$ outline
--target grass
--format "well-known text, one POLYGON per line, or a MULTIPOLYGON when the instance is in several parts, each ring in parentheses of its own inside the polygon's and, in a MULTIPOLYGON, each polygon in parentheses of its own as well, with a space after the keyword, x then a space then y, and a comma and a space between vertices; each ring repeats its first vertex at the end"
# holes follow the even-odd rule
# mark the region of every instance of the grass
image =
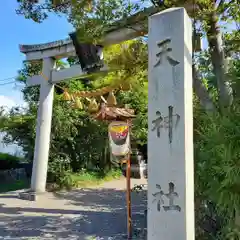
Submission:
POLYGON ((110 181, 115 179, 119 179, 122 175, 122 172, 119 170, 112 170, 105 174, 104 174, 100 172, 96 172, 82 171, 78 173, 74 173, 70 172, 67 173, 59 179, 57 183, 49 183, 46 188, 50 191, 54 191, 62 189, 65 189, 70 190, 74 188, 80 188, 92 186, 96 186, 104 182, 110 181))
POLYGON ((85 187, 91 185, 98 185, 104 182, 110 181, 115 179, 119 179, 122 175, 122 172, 119 170, 112 170, 106 174, 102 174, 97 172, 85 172, 71 175, 75 183, 76 181, 77 186, 80 187, 85 187))
MULTIPOLYGON (((84 171, 77 173, 69 173, 62 181, 62 183, 60 187, 59 184, 48 184, 47 188, 48 188, 49 191, 53 191, 58 190, 64 188, 70 189, 73 188, 78 188, 91 186, 95 186, 107 181, 110 181, 115 179, 119 179, 122 175, 121 171, 119 170, 111 170, 111 171, 105 174, 103 174, 99 172, 88 172, 84 171)), ((12 183, 1 183, 0 186, 0 193, 4 193, 10 191, 14 191, 22 189, 29 188, 29 184, 30 185, 28 181, 19 180, 12 183)))
POLYGON ((21 180, 19 180, 13 183, 1 183, 0 186, 0 193, 4 193, 10 191, 14 191, 26 188, 30 187, 29 186, 29 182, 21 180))

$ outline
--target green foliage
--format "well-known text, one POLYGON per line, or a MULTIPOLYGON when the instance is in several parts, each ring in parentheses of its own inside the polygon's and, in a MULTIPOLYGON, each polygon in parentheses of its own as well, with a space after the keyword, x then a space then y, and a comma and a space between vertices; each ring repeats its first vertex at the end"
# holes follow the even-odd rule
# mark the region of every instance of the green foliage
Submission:
POLYGON ((121 177, 122 173, 119 169, 111 169, 113 170, 106 172, 108 173, 104 173, 100 171, 87 171, 83 169, 79 173, 75 174, 72 174, 71 176, 77 187, 82 187, 90 185, 96 185, 100 184, 105 181, 109 181, 114 179, 118 179, 121 177))
MULTIPOLYGON (((232 227, 234 223, 234 212, 239 212, 240 200, 240 177, 239 157, 240 149, 240 143, 239 139, 240 133, 240 104, 236 102, 232 108, 223 114, 215 113, 208 115, 204 113, 200 110, 196 111, 195 118, 195 190, 196 198, 200 200, 208 200, 215 204, 217 208, 217 215, 222 217, 228 223, 225 223, 224 227, 232 227)), ((222 234, 225 234, 225 228, 222 229, 222 234)), ((222 238, 226 240, 226 235, 222 238)))
MULTIPOLYGON (((92 1, 87 0, 75 1, 55 1, 53 5, 51 0, 47 0, 37 4, 33 1, 19 0, 19 9, 18 13, 37 22, 44 20, 49 12, 63 13, 67 15, 70 21, 77 28, 79 39, 89 42, 100 41, 108 28, 116 28, 120 25, 114 21, 123 18, 125 24, 130 24, 127 18, 139 10, 152 5, 162 10, 170 7, 196 4, 190 15, 195 21, 196 31, 208 39, 209 48, 196 55, 195 59, 201 78, 196 80, 202 82, 216 105, 216 109, 220 110, 219 89, 225 85, 226 79, 232 87, 235 100, 231 108, 223 111, 206 114, 198 105, 198 99, 194 99, 195 104, 194 109, 195 152, 196 202, 200 202, 196 210, 197 214, 206 215, 209 210, 201 206, 208 200, 216 207, 213 214, 215 219, 219 217, 223 219, 215 235, 211 236, 203 233, 200 239, 239 239, 239 231, 233 222, 235 212, 239 212, 240 201, 239 182, 240 171, 239 166, 240 106, 238 102, 239 96, 240 63, 239 58, 239 24, 240 14, 238 1, 222 1, 200 0, 192 1, 182 0, 148 1, 102 0, 92 1), (227 66, 220 57, 222 53, 223 46, 227 56, 232 59, 228 72, 221 69, 227 66), (224 33, 224 45, 219 44, 219 24, 224 33), (233 31, 226 27, 231 23, 237 26, 233 31), (221 49, 220 55, 216 50, 221 49)), ((53 123, 50 156, 49 178, 51 178, 61 186, 67 186, 74 185, 76 176, 71 172, 92 167, 103 170, 109 163, 107 135, 107 125, 93 120, 86 111, 73 110, 69 103, 61 102, 57 96, 54 105, 53 123)), ((98 88, 107 85, 124 81, 131 83, 133 89, 129 92, 118 91, 116 95, 118 103, 122 106, 126 104, 135 110, 137 115, 132 130, 132 138, 143 144, 146 143, 147 133, 147 46, 141 41, 128 41, 128 42, 110 47, 106 51, 105 59, 109 66, 121 69, 102 78, 98 77, 87 87, 80 81, 71 81, 66 85, 73 91, 98 88)), ((16 112, 10 119, 7 129, 10 139, 18 142, 31 156, 33 151, 36 107, 32 106, 22 117, 22 121, 16 112)), ((25 99, 32 105, 38 98, 38 88, 24 88, 25 99)), ((32 72, 31 66, 25 66, 21 73, 25 77, 32 72)), ((81 172, 85 180, 93 176, 81 172)), ((34 66, 35 71, 39 71, 38 67, 34 66)))
MULTIPOLYGON (((72 173, 76 174, 83 169, 90 171, 94 171, 106 174, 111 170, 113 164, 110 159, 108 136, 107 123, 95 120, 91 116, 86 107, 82 110, 74 108, 71 102, 63 101, 58 91, 56 86, 54 99, 50 148, 49 157, 49 165, 48 182, 54 182, 61 187, 68 187, 76 185, 72 178, 72 173)), ((110 73, 104 77, 98 76, 93 79, 88 85, 84 84, 84 80, 73 80, 62 83, 71 92, 86 90, 93 90, 104 86, 124 83, 128 83, 132 85, 132 89, 128 92, 119 90, 115 92, 118 104, 121 108, 126 105, 136 111, 136 116, 132 131, 132 138, 143 144, 146 143, 147 129, 147 76, 146 65, 140 67, 136 64, 131 66, 131 71, 121 70, 110 73)), ((4 126, 4 131, 8 134, 5 138, 6 143, 15 142, 22 146, 27 158, 31 161, 33 160, 37 109, 39 93, 38 87, 29 88, 25 87, 23 91, 25 99, 29 104, 29 107, 23 111, 20 109, 12 109, 4 126)), ((112 63, 118 59, 121 59, 127 51, 128 56, 125 60, 124 64, 129 64, 133 57, 146 63, 147 53, 146 43, 140 41, 130 41, 126 44, 124 49, 118 45, 105 49, 106 62, 112 63), (137 54, 137 48, 143 50, 137 54)), ((41 65, 37 64, 32 65, 25 63, 19 74, 18 80, 25 82, 28 75, 39 73, 41 65)), ((87 105, 89 101, 82 99, 81 101, 87 105)), ((70 64, 74 61, 70 59, 70 64)), ((98 103, 101 98, 97 98, 98 103)), ((107 98, 107 95, 103 97, 107 98)))
POLYGON ((49 165, 49 172, 48 176, 49 188, 51 188, 51 190, 61 189, 65 188, 65 189, 69 190, 73 188, 85 187, 91 185, 97 185, 105 181, 109 181, 114 179, 118 179, 121 175, 122 174, 120 170, 118 169, 113 169, 105 173, 99 169, 94 171, 90 171, 83 168, 83 169, 78 170, 78 172, 73 172, 69 166, 70 166, 71 159, 65 159, 60 157, 52 160, 49 165))
MULTIPOLYGON (((200 107, 198 101, 194 100, 194 132, 195 154, 195 184, 196 206, 196 239, 219 239, 224 240, 235 234, 238 228, 235 222, 235 212, 238 211, 239 198, 240 194, 236 190, 239 183, 239 176, 238 161, 240 149, 239 146, 239 112, 240 106, 238 101, 239 97, 239 81, 240 67, 238 59, 232 59, 228 72, 228 76, 232 83, 235 100, 231 108, 224 111, 220 114, 219 112, 207 113, 200 107), (206 214, 216 221, 218 226, 214 235, 203 230, 201 225, 211 225, 211 222, 206 220, 206 214), (206 202, 210 202, 216 207, 213 211, 209 213, 209 209, 204 206, 206 202)), ((206 53, 199 56, 199 67, 209 89, 211 90, 213 98, 217 98, 215 80, 208 63, 209 55, 206 53)), ((239 239, 237 237, 232 239, 239 239)))
POLYGON ((0 186, 0 193, 2 193, 6 192, 19 190, 23 189, 27 189, 29 187, 29 183, 26 181, 20 180, 18 180, 13 183, 3 183, 5 184, 1 183, 0 186))
POLYGON ((240 107, 236 106, 230 111, 228 111, 227 115, 222 116, 219 114, 214 114, 213 116, 209 116, 202 114, 201 118, 202 122, 197 130, 197 136, 196 148, 197 170, 196 176, 201 179, 197 188, 197 189, 201 189, 201 193, 211 197, 211 200, 218 204, 223 210, 227 210, 232 214, 234 210, 239 208, 240 198, 239 190, 240 178, 239 180, 240 172, 239 164, 240 144, 239 138, 240 134, 240 107))
MULTIPOLYGON (((30 63, 28 62, 24 62, 23 64, 23 68, 19 71, 18 72, 18 76, 16 80, 20 82, 26 82, 27 77, 29 77, 40 74, 42 68, 42 64, 39 62, 30 63)), ((24 98, 25 101, 30 103, 33 104, 38 101, 39 96, 39 92, 40 88, 39 86, 35 87, 31 87, 25 88, 22 90, 24 98)))
POLYGON ((4 160, 8 161, 17 162, 21 160, 22 160, 22 159, 16 156, 6 153, 0 153, 0 161, 4 160))
POLYGON ((69 173, 71 173, 70 161, 71 160, 66 157, 64 158, 60 156, 57 157, 59 158, 52 159, 50 160, 48 168, 48 182, 56 183, 60 188, 66 187, 67 188, 71 187, 73 185, 73 181, 72 183, 69 173))
POLYGON ((232 80, 233 90, 235 98, 240 99, 240 62, 238 58, 237 60, 233 60, 231 63, 231 68, 229 72, 229 74, 232 80))
POLYGON ((36 122, 36 118, 37 108, 35 104, 31 104, 28 109, 26 109, 24 113, 21 109, 17 108, 13 108, 5 121, 3 131, 4 131, 8 134, 4 137, 4 141, 6 144, 11 143, 16 143, 20 146, 21 146, 23 150, 26 154, 26 158, 30 160, 34 159, 33 158, 34 144, 35 134, 36 122))
POLYGON ((16 156, 14 156, 10 154, 4 153, 0 153, 0 170, 7 170, 9 169, 16 168, 18 167, 20 162, 22 159, 16 156))
MULTIPOLYGON (((141 84, 143 86, 139 85, 139 86, 132 89, 132 91, 126 92, 120 92, 118 96, 120 100, 123 104, 127 104, 127 106, 135 110, 136 116, 137 117, 133 120, 132 133, 132 138, 138 142, 136 143, 142 144, 146 144, 147 142, 147 128, 148 130, 147 123, 147 109, 148 93, 147 88, 148 86, 146 82, 141 84)), ((141 79, 138 75, 139 79, 141 79)))
POLYGON ((78 34, 79 38, 84 38, 85 41, 93 41, 102 37, 106 30, 107 26, 112 26, 116 21, 131 15, 137 11, 140 7, 139 3, 133 1, 119 0, 99 0, 95 1, 91 0, 83 0, 75 1, 77 0, 64 1, 46 0, 39 2, 28 0, 18 0, 19 6, 17 10, 17 14, 24 15, 27 19, 31 19, 36 22, 40 23, 47 18, 50 12, 54 12, 58 14, 66 14, 69 20, 74 26, 78 30, 78 34))
POLYGON ((4 107, 0 107, 0 129, 2 130, 4 127, 6 121, 6 117, 4 113, 4 107))

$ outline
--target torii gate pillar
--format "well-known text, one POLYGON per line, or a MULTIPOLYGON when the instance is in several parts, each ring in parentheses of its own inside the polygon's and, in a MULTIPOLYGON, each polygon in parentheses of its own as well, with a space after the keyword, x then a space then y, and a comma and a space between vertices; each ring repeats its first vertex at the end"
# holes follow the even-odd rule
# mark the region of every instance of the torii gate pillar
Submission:
MULTIPOLYGON (((36 137, 35 142, 34 157, 32 173, 31 184, 31 191, 38 193, 45 192, 46 186, 47 174, 49 151, 50 141, 51 127, 52 113, 54 93, 54 85, 50 83, 51 82, 46 80, 41 82, 40 89, 40 95, 38 111, 37 120, 36 137)), ((55 61, 53 58, 44 58, 43 61, 43 68, 42 72, 44 77, 49 80, 51 79, 51 74, 53 67, 54 69, 55 61)))

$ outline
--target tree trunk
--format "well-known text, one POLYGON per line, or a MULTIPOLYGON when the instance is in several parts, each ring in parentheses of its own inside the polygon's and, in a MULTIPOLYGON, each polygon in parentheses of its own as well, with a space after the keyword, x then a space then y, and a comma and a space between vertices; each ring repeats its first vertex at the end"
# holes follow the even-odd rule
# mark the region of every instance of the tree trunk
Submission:
POLYGON ((218 24, 218 18, 215 11, 213 11, 210 15, 208 20, 207 21, 207 30, 206 28, 208 43, 209 43, 210 53, 212 63, 213 67, 213 71, 217 80, 217 84, 219 96, 219 104, 221 108, 227 107, 231 105, 233 100, 232 91, 232 89, 229 82, 228 81, 227 77, 227 73, 225 61, 225 56, 223 47, 223 43, 221 33, 218 24))
POLYGON ((198 97, 203 108, 207 111, 211 111, 215 110, 215 107, 211 98, 205 86, 204 86, 199 78, 198 72, 195 65, 194 64, 192 68, 193 82, 193 88, 195 92, 198 97))

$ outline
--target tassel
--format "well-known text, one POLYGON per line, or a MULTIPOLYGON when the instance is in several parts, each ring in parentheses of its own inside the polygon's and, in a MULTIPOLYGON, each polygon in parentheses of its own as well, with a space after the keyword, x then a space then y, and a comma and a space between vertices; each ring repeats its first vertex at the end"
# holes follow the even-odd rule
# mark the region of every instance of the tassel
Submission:
POLYGON ((79 98, 75 98, 75 108, 80 109, 82 110, 83 108, 83 106, 79 98))
POLYGON ((63 99, 66 101, 71 101, 72 99, 70 94, 66 91, 64 91, 63 95, 63 99))
POLYGON ((116 97, 114 95, 113 91, 110 91, 107 99, 107 104, 111 106, 116 105, 117 105, 116 97))
POLYGON ((97 112, 99 108, 97 103, 96 100, 97 99, 95 99, 91 100, 91 101, 88 108, 89 112, 97 112))

